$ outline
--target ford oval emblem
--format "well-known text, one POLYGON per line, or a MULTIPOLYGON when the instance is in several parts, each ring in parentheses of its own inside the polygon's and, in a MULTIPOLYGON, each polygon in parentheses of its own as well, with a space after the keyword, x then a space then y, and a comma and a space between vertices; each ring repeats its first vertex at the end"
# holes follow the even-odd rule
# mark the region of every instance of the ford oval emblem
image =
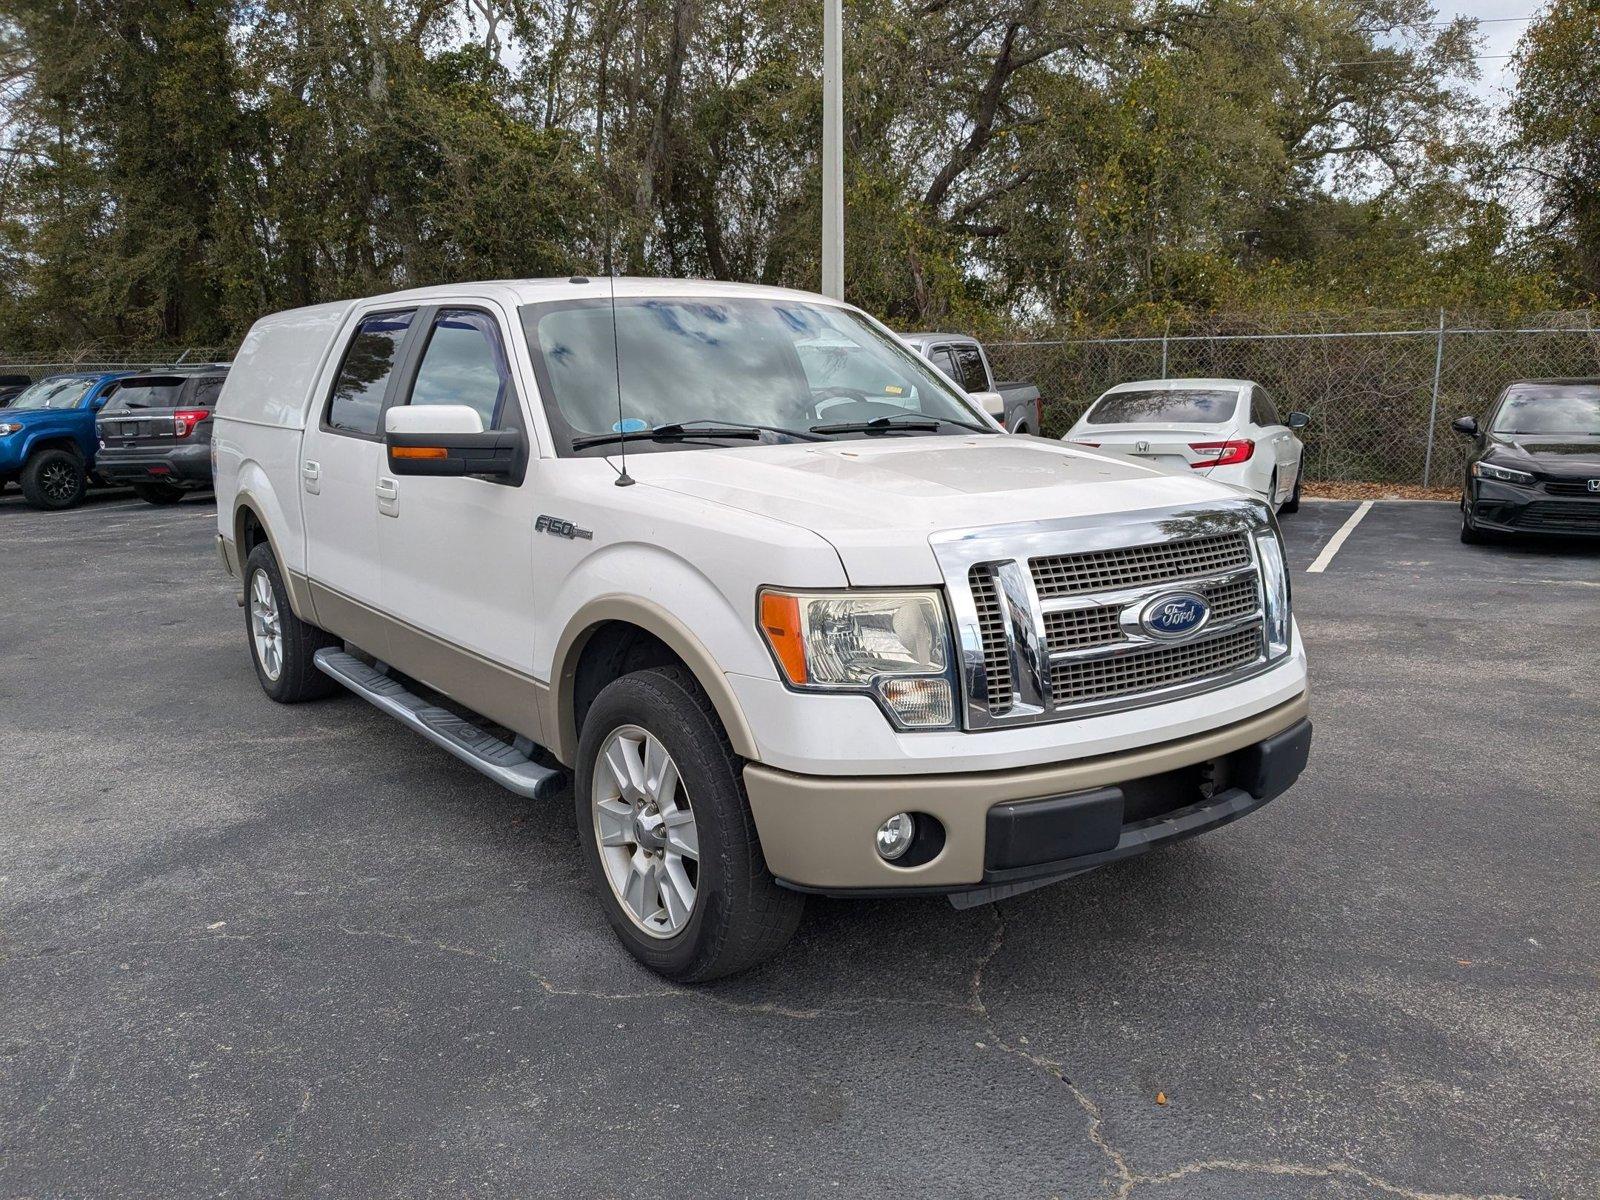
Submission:
POLYGON ((1140 615, 1140 625, 1148 635, 1158 638, 1177 638, 1193 633, 1205 625, 1210 615, 1209 605, 1200 595, 1188 592, 1164 594, 1147 603, 1140 615))

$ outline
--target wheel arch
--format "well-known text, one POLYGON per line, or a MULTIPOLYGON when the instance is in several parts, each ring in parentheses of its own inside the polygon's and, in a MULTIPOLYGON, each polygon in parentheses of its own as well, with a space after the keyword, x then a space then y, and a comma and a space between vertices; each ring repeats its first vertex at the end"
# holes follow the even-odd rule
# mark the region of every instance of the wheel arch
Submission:
POLYGON ((20 457, 24 467, 35 454, 48 450, 57 449, 68 451, 84 463, 86 470, 90 460, 79 440, 70 433, 59 431, 43 432, 27 443, 20 457))
POLYGON ((306 576, 286 559, 272 523, 266 515, 267 506, 251 491, 242 488, 235 497, 230 525, 234 558, 239 567, 237 597, 243 604, 247 582, 245 578, 245 563, 254 546, 266 542, 283 575, 293 613, 302 620, 315 625, 315 613, 306 576))
POLYGON ((605 684, 631 670, 674 662, 682 664, 695 678, 710 699, 736 753, 745 758, 758 758, 754 738, 722 670, 697 636, 666 609, 640 596, 617 594, 594 598, 575 613, 559 640, 553 660, 548 710, 544 726, 550 749, 563 763, 575 763, 582 713, 605 684))

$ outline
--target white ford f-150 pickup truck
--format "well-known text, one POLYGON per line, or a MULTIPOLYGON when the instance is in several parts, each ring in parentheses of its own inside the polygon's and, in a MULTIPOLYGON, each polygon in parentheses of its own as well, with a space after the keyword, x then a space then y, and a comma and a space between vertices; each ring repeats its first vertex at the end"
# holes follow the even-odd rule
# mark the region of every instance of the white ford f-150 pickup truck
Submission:
POLYGON ((1306 670, 1279 533, 1266 505, 1223 486, 1099 452, 1005 433, 947 379, 864 312, 811 294, 721 283, 580 278, 435 287, 284 312, 259 320, 242 345, 216 408, 213 438, 220 556, 239 586, 257 678, 273 700, 297 703, 347 687, 503 785, 530 797, 557 793, 571 772, 581 846, 609 921, 629 951, 664 976, 691 981, 732 973, 776 953, 794 931, 806 894, 945 894, 960 906, 998 898, 1229 822, 1281 794, 1303 770, 1310 744, 1306 670))

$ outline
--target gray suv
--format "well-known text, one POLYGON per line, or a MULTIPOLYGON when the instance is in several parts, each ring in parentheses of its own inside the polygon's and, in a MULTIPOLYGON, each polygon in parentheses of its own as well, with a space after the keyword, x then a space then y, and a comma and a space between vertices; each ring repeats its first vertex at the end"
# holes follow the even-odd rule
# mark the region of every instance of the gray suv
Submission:
POLYGON ((99 442, 95 469, 111 484, 131 485, 139 497, 153 504, 175 504, 187 491, 212 487, 211 446, 212 415, 227 372, 227 365, 209 364, 193 367, 170 368, 133 375, 120 379, 95 423, 99 442))

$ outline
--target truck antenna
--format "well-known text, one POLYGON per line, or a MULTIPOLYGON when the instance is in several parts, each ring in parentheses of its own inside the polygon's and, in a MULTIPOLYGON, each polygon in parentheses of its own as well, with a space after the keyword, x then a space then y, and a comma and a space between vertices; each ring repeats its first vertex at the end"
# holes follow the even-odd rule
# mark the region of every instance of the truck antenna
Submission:
POLYGON ((608 276, 618 413, 617 431, 620 438, 619 447, 620 469, 614 486, 632 486, 636 482, 626 471, 626 451, 628 432, 624 416, 620 359, 614 273, 608 270, 608 276))

